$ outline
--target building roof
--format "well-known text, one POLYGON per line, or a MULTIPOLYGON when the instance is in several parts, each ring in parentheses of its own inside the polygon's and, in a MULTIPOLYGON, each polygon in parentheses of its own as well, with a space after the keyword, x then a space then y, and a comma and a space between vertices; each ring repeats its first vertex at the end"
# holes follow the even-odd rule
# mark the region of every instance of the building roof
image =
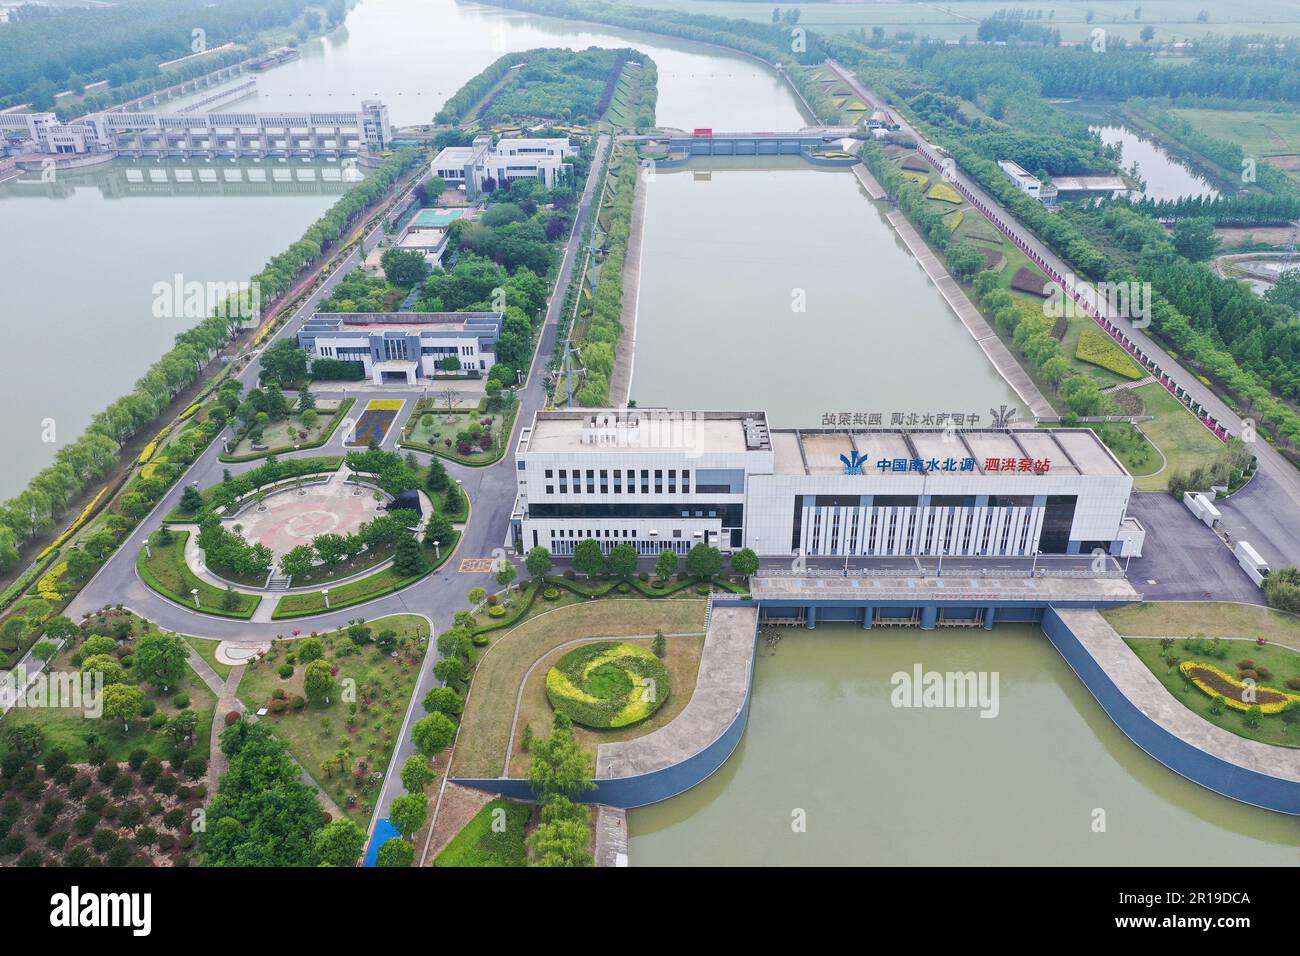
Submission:
POLYGON ((946 474, 993 474, 1120 476, 1128 474, 1092 429, 1071 429, 952 429, 879 429, 852 431, 830 429, 776 430, 771 435, 776 474, 837 475, 846 473, 845 459, 853 462, 855 452, 865 474, 893 474, 901 470, 916 477, 915 460, 924 464, 924 472, 942 476, 946 474), (907 463, 903 470, 894 467, 900 459, 907 463), (890 461, 890 468, 881 468, 882 461, 890 461))
POLYGON ((771 450, 765 412, 702 412, 649 409, 547 410, 536 413, 526 444, 521 443, 521 450, 531 452, 601 452, 616 451, 722 453, 771 450))
POLYGON ((394 312, 390 313, 315 313, 302 327, 301 334, 319 334, 333 332, 433 331, 458 331, 468 329, 478 332, 498 331, 503 323, 503 315, 499 312, 447 312, 443 313, 394 312))
POLYGON ((462 218, 474 218, 476 210, 471 207, 446 208, 438 207, 427 207, 419 210, 411 220, 408 227, 415 230, 432 229, 446 229, 454 222, 462 218))

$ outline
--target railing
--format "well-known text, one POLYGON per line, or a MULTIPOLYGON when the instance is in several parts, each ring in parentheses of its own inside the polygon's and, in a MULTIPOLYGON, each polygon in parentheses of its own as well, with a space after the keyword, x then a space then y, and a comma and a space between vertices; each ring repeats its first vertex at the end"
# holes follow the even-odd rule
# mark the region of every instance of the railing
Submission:
MULTIPOLYGON (((1033 569, 995 568, 966 569, 958 568, 950 571, 946 576, 952 578, 986 577, 993 578, 1108 578, 1123 579, 1127 575, 1119 568, 1102 570, 1065 568, 1061 569, 1040 567, 1033 569)), ((870 568, 828 569, 764 569, 757 571, 756 577, 812 577, 821 578, 876 577, 908 578, 945 576, 911 568, 870 568)))

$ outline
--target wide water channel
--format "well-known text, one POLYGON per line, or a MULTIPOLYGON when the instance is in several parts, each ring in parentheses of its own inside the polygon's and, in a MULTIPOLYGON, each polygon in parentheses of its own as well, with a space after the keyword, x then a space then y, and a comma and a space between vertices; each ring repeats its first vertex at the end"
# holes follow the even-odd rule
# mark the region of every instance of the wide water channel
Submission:
POLYGON ((891 413, 977 413, 987 421, 990 408, 1003 403, 1023 407, 849 170, 818 169, 795 157, 785 159, 693 160, 687 169, 656 173, 648 183, 631 397, 643 406, 766 409, 775 426, 815 427, 826 412, 880 412, 888 423, 891 413))
POLYGON ((1300 837, 1291 818, 1236 803, 1186 781, 1146 756, 1117 729, 1036 626, 1002 625, 991 631, 885 631, 833 623, 810 630, 782 627, 775 652, 761 639, 748 729, 738 749, 718 772, 688 793, 629 814, 630 860, 635 865, 797 865, 801 864, 950 865, 1204 865, 1229 858, 1244 866, 1296 864, 1300 837), (919 664, 926 670, 998 673, 997 716, 984 718, 977 709, 906 709, 893 707, 891 676, 919 664))

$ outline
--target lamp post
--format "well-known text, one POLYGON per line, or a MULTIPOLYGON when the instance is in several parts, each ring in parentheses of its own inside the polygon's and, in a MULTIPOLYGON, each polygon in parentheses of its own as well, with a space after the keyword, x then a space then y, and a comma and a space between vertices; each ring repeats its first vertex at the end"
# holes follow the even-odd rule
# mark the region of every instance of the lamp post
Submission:
POLYGON ((201 608, 201 605, 199 595, 199 589, 196 587, 191 589, 191 593, 194 599, 195 603, 197 609, 201 608))
POLYGON ((322 588, 322 594, 325 604, 327 611, 330 607, 329 600, 329 588, 322 588))
POLYGON ((436 540, 433 542, 435 549, 436 559, 440 561, 441 560, 440 545, 440 541, 436 540))
POLYGON ((142 539, 142 545, 145 551, 147 559, 151 559, 152 557, 151 547, 149 539, 147 537, 144 539, 142 539))
POLYGON ((937 573, 937 577, 942 577, 942 564, 943 558, 946 553, 946 549, 941 548, 939 552, 939 557, 937 573))
POLYGON ((1036 565, 1038 557, 1043 553, 1040 549, 1036 549, 1033 556, 1033 560, 1031 564, 1031 577, 1036 576, 1036 565))

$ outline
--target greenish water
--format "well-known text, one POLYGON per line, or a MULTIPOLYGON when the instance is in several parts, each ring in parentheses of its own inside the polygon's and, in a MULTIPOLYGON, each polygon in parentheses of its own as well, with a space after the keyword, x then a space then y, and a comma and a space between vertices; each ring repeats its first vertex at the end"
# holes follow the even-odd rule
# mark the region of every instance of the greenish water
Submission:
POLYGON ((1138 135, 1126 127, 1117 125, 1091 126, 1106 145, 1119 145, 1122 149, 1121 165, 1127 170, 1136 162, 1141 176, 1147 183, 1142 196, 1156 200, 1173 200, 1185 197, 1205 196, 1213 199, 1219 192, 1205 179, 1185 164, 1173 157, 1159 145, 1138 135))
POLYGON ((748 727, 738 750, 714 776, 684 795, 629 814, 630 858, 634 865, 950 864, 955 865, 1295 865, 1300 859, 1300 834, 1292 818, 1239 804, 1186 781, 1149 758, 1118 730, 1037 627, 1014 625, 983 631, 864 630, 852 625, 821 625, 815 630, 785 628, 773 654, 761 639, 748 727), (926 670, 998 672, 1000 706, 996 718, 981 718, 975 709, 899 709, 891 705, 891 675, 919 664, 926 670), (1093 832, 1095 811, 1105 811, 1105 832, 1093 832), (791 829, 796 812, 805 813, 806 831, 791 829))
POLYGON ((777 427, 819 426, 823 412, 856 411, 889 413, 975 412, 987 418, 992 405, 1023 406, 849 170, 819 169, 795 157, 775 160, 695 160, 685 169, 657 173, 648 184, 631 397, 643 406, 765 409, 777 427))
MULTIPOLYGON (((88 174, 60 173, 57 184, 0 187, 0 258, 6 279, 7 348, 0 355, 0 444, 8 450, 0 467, 0 498, 15 493, 105 406, 125 392, 193 319, 156 319, 151 312, 154 285, 181 274, 186 282, 241 282, 297 238, 336 198, 322 192, 227 190, 221 196, 198 188, 137 188, 120 174, 101 170, 88 174), (47 442, 49 419, 55 424, 54 442, 47 442)), ((635 46, 655 58, 659 72, 658 119, 668 125, 787 129, 804 125, 792 95, 776 77, 755 61, 708 47, 447 0, 363 0, 352 9, 343 28, 306 46, 300 60, 258 75, 259 93, 238 101, 237 110, 356 109, 363 97, 382 97, 396 125, 426 122, 457 88, 503 53, 542 46, 635 46)), ((193 163, 194 168, 225 169, 225 164, 193 163)))

